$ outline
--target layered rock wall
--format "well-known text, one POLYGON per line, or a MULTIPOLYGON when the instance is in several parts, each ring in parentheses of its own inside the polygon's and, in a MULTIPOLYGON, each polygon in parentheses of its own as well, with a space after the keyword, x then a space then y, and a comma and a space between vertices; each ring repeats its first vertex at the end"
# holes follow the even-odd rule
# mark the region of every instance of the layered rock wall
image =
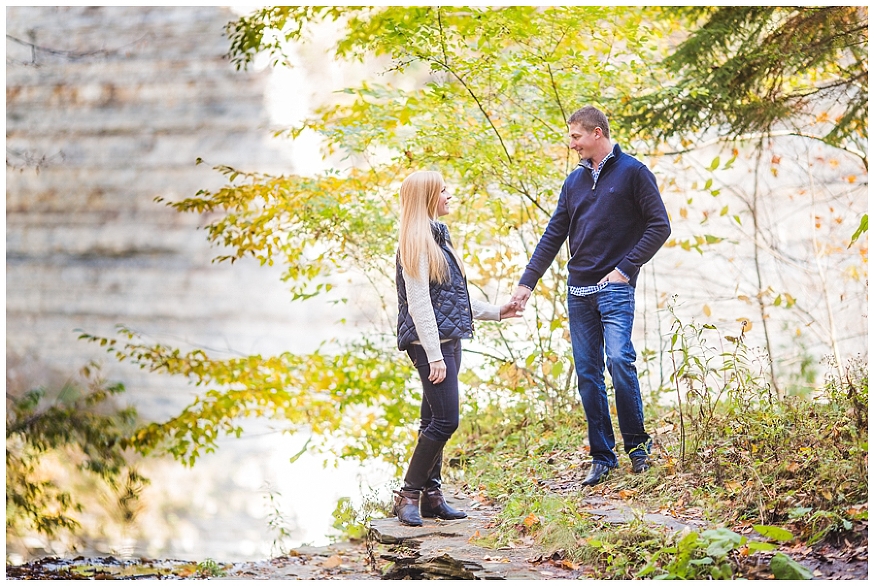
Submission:
POLYGON ((289 172, 291 165, 271 141, 265 98, 268 72, 238 72, 225 57, 229 44, 223 33, 225 24, 236 17, 231 10, 213 7, 7 7, 6 301, 7 384, 14 387, 45 384, 49 372, 66 379, 93 358, 103 362, 106 376, 124 381, 142 413, 157 418, 171 413, 190 399, 193 391, 182 381, 143 373, 135 367, 116 363, 102 348, 78 340, 78 331, 111 336, 119 323, 144 333, 148 341, 209 347, 221 354, 302 350, 302 343, 323 337, 334 320, 324 309, 293 306, 276 273, 244 262, 231 266, 209 262, 217 253, 198 228, 207 218, 180 213, 154 201, 156 197, 174 200, 223 185, 223 177, 210 167, 221 164, 252 171, 289 172))

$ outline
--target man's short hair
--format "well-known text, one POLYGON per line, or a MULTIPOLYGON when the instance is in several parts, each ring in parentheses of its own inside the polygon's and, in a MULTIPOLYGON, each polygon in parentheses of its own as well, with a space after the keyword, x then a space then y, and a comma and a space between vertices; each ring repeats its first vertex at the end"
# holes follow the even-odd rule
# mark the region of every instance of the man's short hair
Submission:
POLYGON ((568 126, 575 124, 589 131, 593 130, 597 127, 601 128, 603 134, 606 138, 610 139, 610 133, 609 124, 606 116, 603 112, 592 106, 586 106, 574 112, 569 118, 567 122, 568 126))

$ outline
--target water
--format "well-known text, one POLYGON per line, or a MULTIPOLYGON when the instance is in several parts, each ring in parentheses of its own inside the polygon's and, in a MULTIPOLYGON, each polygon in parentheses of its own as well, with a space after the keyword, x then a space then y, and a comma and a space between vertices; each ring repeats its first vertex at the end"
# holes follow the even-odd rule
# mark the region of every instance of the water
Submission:
POLYGON ((252 431, 239 439, 222 439, 218 450, 201 458, 192 468, 169 459, 153 459, 143 462, 139 469, 151 482, 144 491, 139 502, 140 510, 133 524, 122 525, 103 509, 90 503, 85 514, 81 515, 83 546, 75 551, 62 542, 30 537, 23 542, 33 550, 29 556, 17 543, 7 543, 7 550, 13 563, 47 555, 111 555, 119 557, 171 558, 198 561, 209 559, 224 562, 255 561, 277 556, 291 548, 303 545, 322 546, 337 540, 340 534, 333 526, 332 514, 340 497, 348 497, 355 509, 360 509, 365 498, 388 501, 393 482, 392 473, 385 464, 342 461, 329 454, 304 453, 292 464, 289 459, 299 452, 309 438, 304 434, 283 434, 255 421, 252 431))

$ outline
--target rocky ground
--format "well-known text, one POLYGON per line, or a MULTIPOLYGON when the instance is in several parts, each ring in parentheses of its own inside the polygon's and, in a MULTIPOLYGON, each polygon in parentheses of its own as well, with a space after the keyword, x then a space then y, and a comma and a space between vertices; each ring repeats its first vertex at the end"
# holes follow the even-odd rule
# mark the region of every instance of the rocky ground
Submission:
MULTIPOLYGON (((318 548, 302 547, 270 560, 229 564, 209 562, 198 563, 176 560, 122 560, 110 558, 43 559, 20 566, 7 567, 6 579, 257 579, 266 580, 311 579, 342 580, 416 579, 584 579, 592 576, 592 569, 563 558, 562 553, 539 551, 532 542, 521 541, 500 549, 489 549, 476 544, 482 536, 487 535, 498 509, 495 505, 456 491, 447 491, 447 501, 469 513, 468 519, 453 521, 427 520, 423 528, 404 527, 393 518, 372 520, 370 539, 357 543, 340 543, 318 548)), ((867 531, 867 526, 843 543, 823 543, 814 548, 800 545, 784 548, 783 552, 811 570, 817 579, 867 579, 867 531)), ((636 510, 633 504, 596 489, 585 502, 588 513, 607 523, 624 523, 634 518, 680 530, 686 528, 701 531, 707 523, 691 516, 654 511, 636 510)), ((766 559, 754 560, 744 571, 747 578, 772 579, 766 559)))

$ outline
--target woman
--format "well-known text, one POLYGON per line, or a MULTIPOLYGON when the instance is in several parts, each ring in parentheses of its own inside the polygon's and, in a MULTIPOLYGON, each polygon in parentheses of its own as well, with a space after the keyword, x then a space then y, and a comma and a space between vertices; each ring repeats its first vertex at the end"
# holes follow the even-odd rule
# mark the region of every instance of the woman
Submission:
POLYGON ((404 525, 421 526, 424 518, 461 519, 468 515, 447 505, 440 489, 443 448, 459 424, 458 375, 461 357, 461 339, 473 337, 473 319, 497 320, 517 316, 517 305, 513 301, 500 307, 470 299, 461 259, 451 245, 447 226, 436 219, 449 213, 450 196, 440 173, 432 171, 413 172, 404 180, 400 189, 401 213, 396 273, 398 296, 398 349, 406 351, 418 371, 423 387, 419 438, 404 479, 403 489, 396 492, 393 512, 404 525))

